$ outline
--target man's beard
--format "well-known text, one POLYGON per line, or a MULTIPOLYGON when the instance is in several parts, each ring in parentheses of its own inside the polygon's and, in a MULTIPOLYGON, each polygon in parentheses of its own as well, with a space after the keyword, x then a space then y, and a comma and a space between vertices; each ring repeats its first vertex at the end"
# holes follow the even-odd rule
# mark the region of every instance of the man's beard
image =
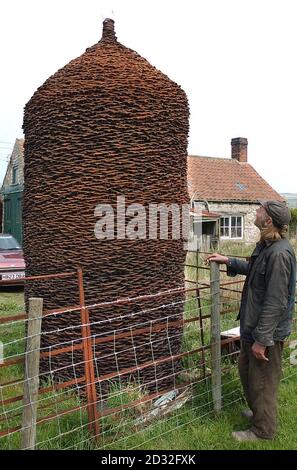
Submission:
POLYGON ((260 231, 267 227, 267 223, 266 219, 258 220, 256 218, 254 223, 255 225, 260 231))

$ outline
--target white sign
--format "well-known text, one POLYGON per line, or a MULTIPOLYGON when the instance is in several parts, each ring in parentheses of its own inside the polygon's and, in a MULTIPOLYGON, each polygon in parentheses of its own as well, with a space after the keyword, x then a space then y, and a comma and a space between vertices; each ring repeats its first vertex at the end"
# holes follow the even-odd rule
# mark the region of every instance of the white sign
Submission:
POLYGON ((25 277, 25 272, 12 272, 10 273, 3 273, 2 276, 2 280, 11 280, 25 277))

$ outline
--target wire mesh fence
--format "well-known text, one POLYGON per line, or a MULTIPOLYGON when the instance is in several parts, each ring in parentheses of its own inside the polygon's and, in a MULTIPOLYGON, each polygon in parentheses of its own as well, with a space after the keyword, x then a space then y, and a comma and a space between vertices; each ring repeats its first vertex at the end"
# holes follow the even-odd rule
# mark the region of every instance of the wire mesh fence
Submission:
MULTIPOLYGON (((199 258, 205 254, 193 253, 186 266, 186 283, 180 288, 129 298, 121 298, 115 301, 85 304, 83 274, 81 270, 57 275, 66 282, 70 278, 76 277, 80 303, 46 312, 41 306, 33 319, 29 304, 28 313, 20 312, 0 317, 0 329, 4 355, 0 365, 0 448, 5 449, 31 448, 44 449, 98 449, 135 448, 148 444, 150 440, 208 416, 242 400, 242 395, 236 365, 239 349, 239 334, 234 331, 243 282, 242 278, 231 281, 227 279, 224 269, 211 272, 199 258), (91 319, 93 309, 106 309, 116 303, 118 318, 91 319), (62 326, 43 329, 41 321, 61 316, 71 319, 62 326), (146 309, 146 299, 155 300, 155 306, 146 309), (46 336, 57 338, 55 342, 43 341, 46 336), (120 328, 114 328, 115 320, 120 320, 120 328), (110 371, 103 367, 105 363, 112 364, 110 371), (36 362, 43 365, 33 372, 36 362), (32 330, 32 322, 41 326, 32 330), (72 322, 73 315, 77 315, 77 321, 72 322), (33 342, 37 337, 40 345, 33 342)), ((297 336, 295 321, 292 339, 285 352, 285 379, 295 374, 294 363, 294 349, 289 347, 297 336)))

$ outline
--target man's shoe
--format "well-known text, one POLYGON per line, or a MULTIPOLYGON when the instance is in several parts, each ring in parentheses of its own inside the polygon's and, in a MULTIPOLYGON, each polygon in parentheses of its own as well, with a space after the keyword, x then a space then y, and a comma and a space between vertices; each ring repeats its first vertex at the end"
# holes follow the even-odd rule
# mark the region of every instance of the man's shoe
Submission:
POLYGON ((251 420, 253 417, 253 411, 250 409, 245 409, 241 411, 241 416, 249 420, 251 420))
POLYGON ((240 431, 232 432, 232 434, 231 434, 233 438, 240 442, 248 442, 260 440, 261 438, 254 434, 254 432, 248 429, 249 430, 244 431, 240 431))

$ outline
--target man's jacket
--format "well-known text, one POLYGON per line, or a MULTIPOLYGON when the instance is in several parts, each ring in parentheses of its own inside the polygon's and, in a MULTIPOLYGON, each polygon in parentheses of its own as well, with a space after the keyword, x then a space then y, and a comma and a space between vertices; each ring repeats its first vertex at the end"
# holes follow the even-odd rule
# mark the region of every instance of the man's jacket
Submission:
POLYGON ((266 346, 274 346, 274 340, 283 341, 291 332, 293 315, 295 303, 296 277, 296 258, 292 247, 286 238, 275 242, 258 243, 249 262, 230 257, 227 267, 227 274, 231 276, 238 274, 243 274, 247 276, 243 290, 239 315, 241 338, 248 341, 255 341, 266 346))

